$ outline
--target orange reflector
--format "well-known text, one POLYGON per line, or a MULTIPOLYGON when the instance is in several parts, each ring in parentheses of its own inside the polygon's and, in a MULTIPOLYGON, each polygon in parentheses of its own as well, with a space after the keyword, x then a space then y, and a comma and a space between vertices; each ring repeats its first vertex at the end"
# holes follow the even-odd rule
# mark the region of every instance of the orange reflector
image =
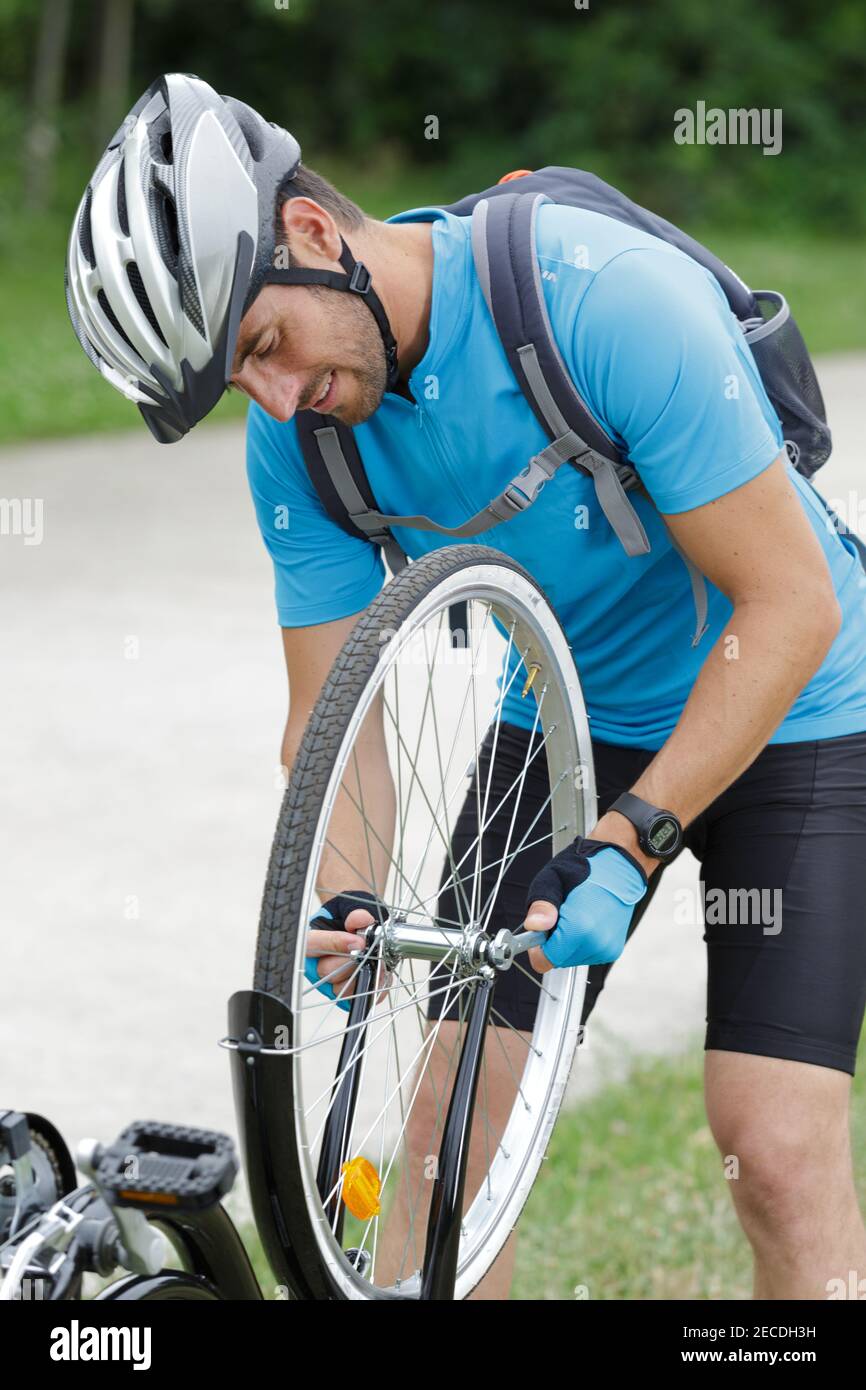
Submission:
POLYGON ((531 174, 534 170, 524 169, 520 169, 507 173, 501 177, 498 181, 499 184, 505 183, 518 178, 531 174))
POLYGON ((179 1200, 176 1194, 158 1192, 145 1192, 129 1190, 121 1190, 119 1196, 125 1200, 166 1205, 178 1205, 179 1200))
POLYGON ((343 1164, 341 1170, 343 1176, 342 1199, 352 1215, 361 1220, 365 1220, 380 1213, 379 1195, 381 1190, 381 1184, 377 1173, 372 1164, 364 1156, 359 1156, 343 1164))

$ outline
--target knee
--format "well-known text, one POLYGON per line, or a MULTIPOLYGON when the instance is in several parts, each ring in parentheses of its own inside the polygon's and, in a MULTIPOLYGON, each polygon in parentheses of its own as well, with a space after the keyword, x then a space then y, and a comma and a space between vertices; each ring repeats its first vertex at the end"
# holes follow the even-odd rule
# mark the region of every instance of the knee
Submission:
POLYGON ((745 1113, 717 1127, 716 1138, 722 1157, 725 1177, 732 1182, 732 1194, 741 1217, 748 1226, 768 1234, 807 1228, 815 1220, 817 1192, 825 1191, 834 1166, 834 1145, 827 1134, 820 1135, 810 1118, 749 1116, 745 1113))

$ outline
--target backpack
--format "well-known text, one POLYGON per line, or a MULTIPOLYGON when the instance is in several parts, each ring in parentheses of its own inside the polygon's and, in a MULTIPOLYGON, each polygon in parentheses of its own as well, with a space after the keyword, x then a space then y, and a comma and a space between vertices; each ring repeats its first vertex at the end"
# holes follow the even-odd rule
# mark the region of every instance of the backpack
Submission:
MULTIPOLYGON (((681 250, 713 273, 722 288, 751 350, 765 389, 780 420, 791 465, 808 480, 826 462, 832 447, 823 401, 809 353, 784 297, 776 291, 753 291, 723 262, 677 227, 635 203, 590 172, 552 165, 537 171, 506 175, 498 184, 445 207, 445 211, 471 218, 472 253, 483 293, 518 385, 550 440, 487 506, 457 528, 443 527, 425 516, 392 516, 379 512, 351 428, 308 409, 296 415, 299 441, 309 476, 327 512, 345 531, 380 546, 394 574, 409 562, 389 527, 397 525, 435 531, 454 537, 471 537, 526 510, 564 462, 592 477, 599 505, 629 557, 648 552, 651 544, 627 493, 641 485, 636 470, 589 411, 569 376, 551 332, 535 250, 538 206, 551 201, 602 213, 649 233, 681 250)), ((693 647, 706 631, 707 598, 704 578, 672 539, 687 567, 694 597, 696 620, 693 647)), ((460 629, 462 604, 451 615, 452 632, 460 629)), ((836 530, 849 535, 842 521, 827 508, 836 530)), ((852 537, 865 566, 866 546, 852 537)))

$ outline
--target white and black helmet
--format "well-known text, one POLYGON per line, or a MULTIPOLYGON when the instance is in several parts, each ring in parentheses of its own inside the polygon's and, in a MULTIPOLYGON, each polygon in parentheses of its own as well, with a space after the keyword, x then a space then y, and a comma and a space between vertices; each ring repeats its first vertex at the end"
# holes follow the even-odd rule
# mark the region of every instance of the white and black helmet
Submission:
POLYGON ((66 298, 72 325, 83 348, 103 376, 138 406, 156 440, 165 444, 178 440, 214 407, 229 383, 240 321, 264 283, 323 284, 363 295, 382 332, 391 384, 396 377, 396 344, 365 267, 354 259, 344 241, 341 261, 346 273, 274 267, 274 216, 278 188, 297 172, 302 152, 295 138, 238 100, 218 95, 206 82, 189 74, 167 74, 153 83, 133 107, 109 143, 82 198, 73 223, 66 263, 66 298))

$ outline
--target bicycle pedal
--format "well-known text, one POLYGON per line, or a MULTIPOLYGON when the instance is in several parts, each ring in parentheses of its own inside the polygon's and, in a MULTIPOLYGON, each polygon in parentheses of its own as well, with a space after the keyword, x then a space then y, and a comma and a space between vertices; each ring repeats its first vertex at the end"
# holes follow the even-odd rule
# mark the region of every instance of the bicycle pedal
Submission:
POLYGON ((216 1204, 231 1188, 238 1170, 238 1163, 233 1140, 220 1132, 149 1121, 130 1124, 112 1145, 99 1147, 93 1157, 94 1181, 105 1199, 113 1206, 147 1207, 200 1210, 216 1204))

